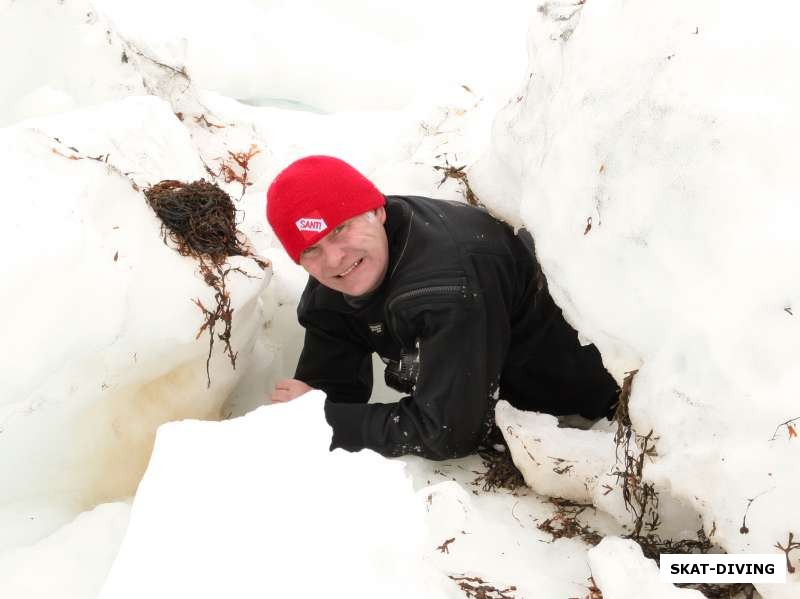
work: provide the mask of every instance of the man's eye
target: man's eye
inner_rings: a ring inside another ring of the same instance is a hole
[[[338,234],[342,232],[346,227],[346,223],[343,223],[334,228],[333,232],[334,234]]]

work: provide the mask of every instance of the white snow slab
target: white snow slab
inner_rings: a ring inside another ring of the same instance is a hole
[[[27,118],[58,113],[130,95],[148,93],[132,55],[122,58],[127,48],[123,40],[119,39],[112,25],[86,0],[51,2],[44,0],[27,0],[23,2],[4,0],[0,3],[0,63],[4,75],[3,92],[0,96],[0,127]]]
[[[145,41],[137,40],[135,44],[120,34],[116,23],[99,10],[98,2],[83,0],[51,2],[47,0],[29,0],[25,2],[3,0],[0,4],[0,64],[5,75],[3,93],[0,97],[0,127],[16,123],[28,118],[52,115],[137,95],[151,94],[168,100],[174,107],[175,112],[185,114],[188,118],[201,117],[204,109],[198,104],[195,88],[183,62],[183,52],[177,51],[156,53]],[[165,20],[162,14],[149,19],[150,24]],[[158,8],[165,10],[169,3],[161,3]],[[177,25],[174,19],[169,26]]]
[[[796,277],[800,243],[796,142],[800,128],[800,87],[793,76],[800,47],[793,25],[797,4],[784,0],[772,6],[775,16],[756,27],[748,2],[682,1],[656,4],[617,0],[610,2],[547,2],[532,22],[529,44],[531,74],[518,101],[511,101],[495,121],[492,148],[471,172],[473,187],[496,212],[532,230],[551,291],[570,322],[601,350],[606,364],[620,382],[625,372],[638,367],[629,412],[638,433],[654,432],[658,457],[645,468],[645,476],[701,513],[706,532],[729,551],[769,552],[800,528],[800,479],[795,475],[800,445],[783,422],[799,417],[797,391],[800,386],[800,278]],[[747,507],[749,533],[739,533]]]
[[[324,418],[322,392],[312,392],[287,404],[263,407],[241,418],[218,423],[194,422],[170,423],[160,428],[153,455],[134,502],[129,529],[100,599],[193,597],[197,598],[287,596],[322,597],[443,597],[430,582],[441,584],[441,575],[436,574],[420,559],[424,530],[424,509],[400,463],[389,461],[370,450],[357,453],[328,450],[332,433]]]
[[[588,556],[593,578],[603,594],[603,599],[630,599],[634,597],[645,597],[649,599],[704,599],[704,595],[697,590],[683,589],[661,581],[658,567],[654,561],[644,557],[640,546],[631,540],[614,537],[606,537],[595,547],[589,550]]]
[[[503,0],[490,5],[479,0],[441,0],[435,3],[413,0],[402,3],[376,3],[365,0],[299,0],[289,3],[271,0],[231,0],[222,11],[215,0],[173,0],[167,3],[156,0],[142,0],[135,5],[119,0],[95,0],[98,7],[115,21],[127,38],[153,51],[163,62],[184,62],[199,86],[258,105],[280,101],[283,106],[327,112],[353,110],[401,108],[443,86],[468,85],[482,93],[506,94],[517,86],[516,75],[525,69],[524,39],[530,15],[535,6],[522,0]],[[492,44],[478,43],[490,37]]]
[[[89,599],[97,596],[104,582],[126,530],[130,508],[128,503],[101,504],[90,512],[84,513],[46,538],[33,545],[6,552],[0,556],[0,596],[15,599]]]
[[[613,434],[605,431],[582,430],[567,428],[558,428],[558,420],[553,415],[518,410],[502,399],[495,407],[496,423],[503,434],[515,463],[522,473],[527,484],[538,493],[548,496],[560,497],[582,503],[589,503],[602,476],[610,471],[615,461]]]
[[[625,529],[632,530],[633,517],[623,501],[621,479],[616,473],[625,471],[621,449],[617,451],[614,435],[609,429],[616,426],[603,419],[590,431],[558,426],[558,420],[552,415],[519,410],[502,400],[495,407],[496,422],[503,434],[515,464],[522,474],[528,486],[538,493],[546,496],[566,498],[579,503],[590,504],[612,517]],[[695,510],[670,495],[669,479],[663,479],[656,487],[659,497],[659,512],[662,522],[659,533],[664,538],[694,538],[702,523]],[[634,443],[630,450],[639,452]]]
[[[418,483],[430,482],[418,491],[425,499],[427,515],[427,559],[442,572],[453,578],[476,577],[499,590],[515,588],[505,594],[516,597],[583,597],[590,573],[586,560],[587,545],[577,538],[552,540],[551,536],[536,528],[539,523],[554,516],[556,507],[524,487],[512,493],[502,490],[485,492],[474,481],[477,472],[484,469],[477,455],[450,462],[431,462],[416,458],[406,458]],[[611,521],[601,516],[592,525],[614,525]],[[457,589],[458,580],[449,579],[445,588]]]
[[[6,342],[0,348],[3,376],[0,386],[0,523],[13,527],[14,535],[0,539],[0,547],[32,541],[97,503],[131,495],[145,467],[157,425],[184,417],[214,417],[246,365],[261,314],[259,295],[268,278],[250,259],[234,258],[229,263],[251,273],[253,279],[234,272],[227,278],[233,315],[232,347],[240,353],[235,371],[216,343],[211,363],[211,387],[207,389],[208,332],[196,339],[204,315],[191,300],[198,298],[207,306],[214,306],[214,293],[200,277],[196,260],[181,256],[162,241],[159,221],[139,189],[166,176],[187,180],[199,179],[205,172],[189,137],[167,103],[155,97],[137,97],[67,114],[33,120],[0,130],[0,166],[11,209],[0,225],[0,251],[14,259],[2,261],[0,272],[5,282],[0,297]],[[28,525],[23,503],[53,523],[49,531],[38,517]]]

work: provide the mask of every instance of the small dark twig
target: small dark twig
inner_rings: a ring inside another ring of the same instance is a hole
[[[793,574],[795,573],[796,569],[791,563],[790,558],[790,554],[792,551],[800,549],[800,542],[793,542],[793,533],[789,532],[788,540],[785,547],[779,542],[775,544],[776,548],[784,552],[786,559],[787,569],[788,573]]]
[[[559,498],[550,498],[550,502],[554,504],[557,508],[554,514],[537,525],[538,529],[551,535],[551,542],[561,538],[571,538],[578,537],[588,544],[593,546],[598,544],[602,539],[601,535],[579,521],[579,517],[587,508],[594,507],[589,504],[582,504]]]
[[[525,486],[524,478],[514,463],[509,450],[499,452],[488,449],[478,451],[486,470],[482,472],[474,479],[473,484],[482,486],[483,491],[488,492],[501,488],[513,491]]]
[[[147,55],[143,52],[135,48],[130,47],[136,55],[157,65],[185,78],[187,81],[191,79],[190,78],[187,71],[185,66],[182,66],[179,68],[166,64],[155,59]]]
[[[483,205],[475,194],[470,185],[467,173],[465,171],[467,165],[458,166],[454,166],[450,164],[445,154],[445,166],[437,165],[432,168],[443,173],[443,176],[438,185],[441,186],[448,178],[456,180],[461,187],[461,193],[464,197],[469,205],[482,207]]]
[[[773,489],[769,489],[759,494],[752,498],[747,499],[747,506],[743,518],[742,526],[740,528],[740,534],[749,534],[749,529],[746,524],[746,518],[752,505],[754,501],[766,493]]]
[[[448,575],[450,579],[456,582],[469,599],[514,599],[514,595],[508,594],[517,590],[515,586],[510,586],[504,589],[499,589],[492,585],[487,583],[481,578],[477,576],[469,577]]]
[[[597,586],[595,581],[593,577],[588,578],[589,586],[587,586],[588,594],[583,597],[583,599],[603,599],[603,595],[601,590]],[[569,598],[572,599],[581,599],[579,598]]]
[[[800,417],[795,417],[779,424],[776,428],[772,437],[770,441],[776,440],[778,432],[782,426],[786,426],[789,433],[789,437],[796,436],[797,434],[796,430],[792,426],[793,423],[800,421]]]
[[[442,553],[450,554],[449,553],[449,545],[455,541],[455,538],[451,538],[446,540],[439,546],[436,549]]]
[[[207,387],[210,387],[210,361],[213,349],[216,324],[221,320],[224,324],[224,331],[216,335],[218,339],[225,343],[225,351],[228,355],[234,370],[236,366],[236,358],[239,352],[233,352],[230,342],[233,310],[231,306],[229,293],[226,287],[226,275],[233,269],[222,270],[221,265],[213,265],[215,272],[201,259],[200,268],[207,284],[215,290],[215,297],[216,305],[213,311],[206,309],[198,298],[192,301],[204,312],[205,320],[198,331],[196,336],[197,340],[207,328],[209,332],[210,341],[206,365],[207,375]]]
[[[200,116],[195,116],[194,118],[195,122],[199,124],[203,124],[207,128],[225,128],[225,125],[219,125],[209,122],[205,114],[201,114]]]
[[[249,172],[249,160],[261,152],[253,143],[248,151],[234,152],[228,151],[229,158],[222,162],[219,168],[219,173],[214,173],[207,164],[205,167],[207,172],[216,178],[223,177],[225,183],[230,183],[236,181],[242,185],[242,192],[239,199],[243,197],[247,187],[253,184],[248,180]],[[242,172],[238,174],[234,168],[234,165],[238,165]]]

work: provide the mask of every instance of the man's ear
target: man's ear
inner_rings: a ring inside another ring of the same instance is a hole
[[[385,207],[383,206],[379,206],[381,207],[376,208],[374,212],[379,221],[381,225],[385,224],[386,218],[386,214]]]

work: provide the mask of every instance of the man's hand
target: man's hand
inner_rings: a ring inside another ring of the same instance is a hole
[[[275,388],[271,396],[271,403],[284,403],[292,400],[314,389],[298,379],[282,379],[276,382]]]

